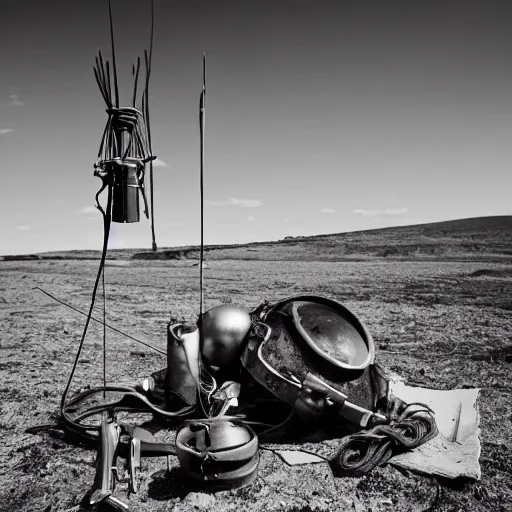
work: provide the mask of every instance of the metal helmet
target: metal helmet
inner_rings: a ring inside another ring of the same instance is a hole
[[[211,309],[204,314],[200,327],[202,331],[202,344],[201,351],[206,362],[211,366],[221,368],[228,366],[237,360],[240,356],[243,342],[249,331],[251,326],[251,318],[249,313],[245,308],[234,305],[221,305]]]

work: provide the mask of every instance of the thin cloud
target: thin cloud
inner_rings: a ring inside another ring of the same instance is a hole
[[[331,208],[323,208],[319,211],[324,214],[334,214],[335,212],[335,210]]]
[[[254,222],[256,220],[255,217],[251,216],[246,219],[250,222]]]
[[[258,200],[246,199],[230,198],[226,200],[215,201],[211,200],[206,201],[207,204],[211,206],[220,206],[218,207],[227,206],[237,206],[247,208],[254,208],[262,206],[262,202]]]
[[[354,209],[353,212],[355,214],[360,215],[364,217],[371,217],[381,215],[381,211],[379,210],[359,209]]]
[[[162,168],[168,167],[168,164],[166,163],[162,160],[158,158],[156,158],[153,162],[153,167],[157,167]]]
[[[290,222],[290,219],[289,218],[285,218],[283,221],[283,222],[288,223]]]
[[[16,130],[11,128],[8,128],[4,129],[0,129],[0,134],[5,134],[10,133],[16,131]]]
[[[386,208],[384,212],[385,215],[404,215],[408,213],[408,208]]]
[[[23,106],[25,105],[21,100],[20,102],[19,98],[17,94],[11,94],[10,97],[10,102],[12,106]]]
[[[408,208],[388,208],[384,209],[357,209],[353,210],[353,213],[365,217],[373,217],[396,216],[405,215],[409,212]]]
[[[94,206],[86,206],[81,209],[73,212],[74,214],[85,215],[89,215],[94,213],[94,214],[98,212],[98,209]]]
[[[21,225],[17,226],[17,229],[21,231],[28,231],[32,230],[32,226],[28,225]]]

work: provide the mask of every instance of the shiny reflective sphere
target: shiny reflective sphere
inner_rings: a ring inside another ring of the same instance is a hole
[[[242,348],[242,344],[251,327],[251,319],[247,310],[239,306],[231,305],[222,305],[211,309],[205,313],[202,323],[202,329],[203,341],[202,354],[207,363],[211,366],[221,368],[225,367],[234,362],[240,355]]]

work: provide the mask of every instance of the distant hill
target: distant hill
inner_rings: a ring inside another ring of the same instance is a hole
[[[333,261],[352,259],[383,258],[427,259],[463,259],[472,258],[512,260],[512,216],[495,216],[464,219],[417,225],[386,228],[345,233],[329,234],[301,237],[290,237],[274,242],[259,242],[236,245],[205,246],[206,260],[229,259],[268,260]],[[165,259],[198,258],[199,248],[195,246],[160,250],[160,254],[146,252],[133,254],[133,258],[160,258]]]
[[[344,233],[328,234],[303,237],[288,237],[283,240],[232,245],[213,245],[205,246],[205,259],[210,260],[224,260],[228,259],[249,260],[333,261],[380,258],[395,259],[474,259],[512,261],[512,216],[494,216],[462,219],[432,223]],[[148,250],[126,249],[109,251],[108,259],[199,259],[199,246],[188,246],[172,248],[163,248],[154,253]],[[98,259],[100,255],[99,251],[69,251],[20,256],[4,256],[3,260],[16,259]]]

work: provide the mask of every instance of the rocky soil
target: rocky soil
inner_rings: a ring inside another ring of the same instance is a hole
[[[377,344],[377,361],[406,378],[408,383],[434,388],[481,387],[481,482],[450,482],[398,470],[388,464],[361,478],[334,478],[327,464],[290,467],[271,451],[263,450],[257,480],[247,488],[210,494],[192,485],[181,475],[177,458],[170,456],[170,472],[164,459],[143,459],[140,493],[126,497],[126,484],[119,483],[115,493],[137,511],[191,510],[246,511],[273,510],[306,512],[340,510],[363,511],[512,511],[512,266],[502,262],[394,261],[371,260],[352,262],[211,261],[206,271],[206,307],[229,303],[252,307],[267,299],[271,301],[304,292],[334,297],[350,307],[368,326]],[[1,334],[0,339],[0,511],[89,511],[85,498],[94,480],[96,450],[68,443],[57,432],[25,433],[28,427],[53,423],[86,319],[32,288],[39,286],[83,311],[88,309],[98,260],[72,260],[0,261]],[[123,331],[166,350],[165,328],[170,316],[194,322],[198,309],[198,268],[189,260],[173,261],[117,260],[106,263],[107,321]],[[135,381],[165,367],[165,357],[110,331],[107,335],[107,373],[109,382]],[[99,324],[91,324],[71,392],[102,384],[102,328]],[[161,424],[155,435],[160,441],[174,434]],[[94,315],[101,318],[103,305],[99,299]]]

